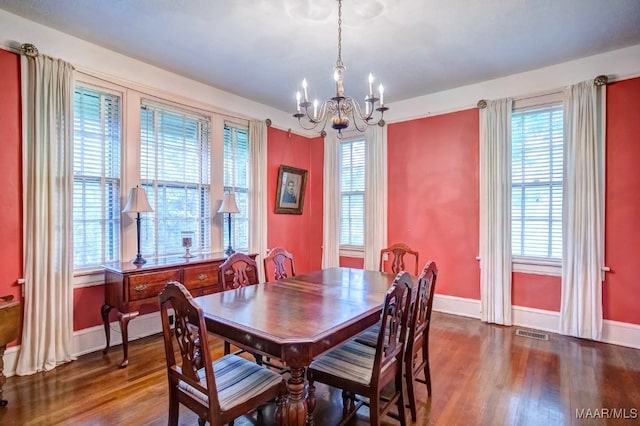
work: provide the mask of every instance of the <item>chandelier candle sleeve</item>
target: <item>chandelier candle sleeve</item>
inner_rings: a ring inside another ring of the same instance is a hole
[[[304,98],[305,102],[308,100],[307,83],[306,79],[303,79],[302,84],[304,94]]]

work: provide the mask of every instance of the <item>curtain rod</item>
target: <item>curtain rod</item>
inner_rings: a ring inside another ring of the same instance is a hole
[[[607,84],[608,82],[608,76],[606,75],[599,75],[594,78],[593,83],[596,86],[603,86]],[[483,99],[482,99],[477,102],[477,106],[479,109],[483,109],[487,107],[487,100]]]

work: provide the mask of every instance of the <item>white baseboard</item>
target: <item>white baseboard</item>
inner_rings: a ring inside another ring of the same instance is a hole
[[[464,298],[454,296],[434,294],[433,310],[440,312],[457,315],[473,318],[480,319],[480,300]]]
[[[519,306],[513,306],[513,325],[554,333],[558,333],[559,313],[557,312]],[[617,345],[640,349],[640,325],[606,320],[603,323],[602,342]],[[433,305],[434,311],[480,319],[480,300],[435,294]],[[106,342],[104,327],[101,325],[74,332],[74,355],[78,356],[104,349]],[[129,341],[155,334],[162,332],[159,311],[153,313],[142,315],[129,322]],[[4,374],[9,377],[15,374],[20,346],[13,346],[6,350],[4,356]],[[111,333],[111,347],[123,343],[118,321],[110,323]]]
[[[512,315],[513,325],[532,329],[558,333],[559,312],[519,306],[513,306]],[[601,342],[640,349],[640,325],[608,320],[604,319]],[[480,319],[480,301],[475,299],[469,299],[452,296],[435,294],[432,308],[436,311]]]
[[[615,321],[603,320],[602,341],[607,343],[640,349],[640,325]]]
[[[106,345],[106,338],[103,325],[76,331],[74,333],[73,340],[74,356],[78,356],[104,349]],[[160,333],[162,329],[159,311],[144,315],[142,315],[130,321],[128,327],[129,341],[131,341],[154,334]],[[14,346],[6,349],[4,356],[4,372],[5,376],[10,377],[14,375],[17,367],[17,362],[20,346]],[[122,343],[122,337],[119,322],[115,321],[110,323],[111,345],[113,347]]]

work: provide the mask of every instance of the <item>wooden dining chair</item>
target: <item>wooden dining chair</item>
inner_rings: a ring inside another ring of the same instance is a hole
[[[308,367],[308,390],[312,404],[314,403],[315,385],[316,381],[342,389],[343,401],[343,415],[341,425],[351,419],[362,405],[369,405],[371,425],[380,425],[380,419],[396,404],[401,425],[406,425],[405,397],[402,368],[407,326],[407,315],[410,301],[411,275],[402,271],[396,277],[394,283],[386,293],[380,321],[386,327],[380,327],[376,346],[372,347],[360,343],[355,340],[350,340],[316,358]],[[393,382],[393,393],[382,398],[382,390]],[[356,396],[361,396],[369,399],[368,404]]]
[[[408,317],[407,340],[405,346],[405,376],[408,394],[408,400],[412,421],[416,421],[417,413],[417,404],[415,394],[416,382],[426,384],[428,396],[431,396],[431,382],[428,350],[430,321],[438,271],[434,261],[429,261],[424,267],[412,292],[413,297]],[[377,337],[381,324],[376,324],[355,337],[356,341],[371,347],[375,347],[377,343]],[[424,375],[424,380],[418,377],[422,371]]]
[[[235,253],[226,259],[219,267],[220,281],[222,283],[223,291],[254,285],[259,283],[257,266],[257,262],[248,255],[241,253]],[[228,341],[224,341],[224,355],[231,354],[231,346]],[[257,354],[253,354],[258,364],[262,365],[262,356]],[[233,353],[237,355],[246,351],[240,350]]]
[[[415,393],[416,381],[426,385],[429,398],[432,393],[429,359],[429,340],[430,320],[438,272],[435,261],[428,261],[419,277],[415,292],[414,305],[410,315],[405,357],[405,375],[408,392],[408,398],[412,421],[416,421],[417,412],[417,405]],[[418,377],[422,371],[424,375],[424,380]]]
[[[259,279],[256,261],[246,254],[240,253],[235,253],[226,259],[219,267],[220,281],[222,284],[223,290],[233,289],[250,285],[259,284]]]
[[[282,423],[286,391],[286,386],[281,375],[257,364],[235,355],[226,355],[216,361],[212,361],[207,339],[207,333],[203,311],[183,285],[171,280],[159,295],[159,299],[169,387],[169,425],[178,425],[179,405],[183,404],[198,415],[200,425],[207,421],[214,426],[221,426],[274,400],[277,402],[276,419]],[[169,307],[174,309],[174,326],[169,323]]]
[[[405,261],[404,259],[405,255],[414,256],[415,260],[414,261],[415,269],[413,275],[418,276],[418,269],[419,253],[413,250],[407,245],[403,243],[396,243],[381,250],[380,255],[379,269],[381,272],[385,272],[385,262],[390,260],[390,264],[389,268],[392,273],[397,274],[398,272],[405,271]],[[385,256],[392,256],[392,258],[385,260]]]
[[[263,261],[266,281],[269,281],[268,265],[273,264],[273,274],[274,280],[279,280],[295,276],[295,271],[293,255],[281,247],[274,247],[269,252]]]

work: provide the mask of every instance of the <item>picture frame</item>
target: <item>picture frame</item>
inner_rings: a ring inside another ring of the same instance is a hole
[[[280,165],[278,173],[275,202],[275,213],[280,214],[292,214],[301,215],[303,211],[304,201],[306,188],[307,170],[297,168],[285,165]]]

